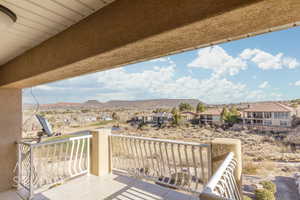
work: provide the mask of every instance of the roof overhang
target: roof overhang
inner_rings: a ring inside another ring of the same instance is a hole
[[[169,0],[161,1],[151,0],[147,1],[133,0],[118,0],[79,22],[71,27],[28,51],[0,67],[0,87],[24,88],[98,71],[105,70],[129,64],[196,48],[208,46],[261,34],[298,25],[300,20],[300,0],[229,0],[225,1],[213,0]]]

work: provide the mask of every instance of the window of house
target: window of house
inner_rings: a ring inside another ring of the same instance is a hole
[[[280,125],[283,126],[288,126],[288,122],[286,121],[280,121]]]
[[[261,112],[254,112],[253,115],[254,118],[263,118],[263,113]]]
[[[289,115],[289,113],[287,112],[275,112],[274,114],[274,118],[277,119],[287,119]]]
[[[248,118],[252,118],[252,112],[247,112],[247,116]]]
[[[264,125],[268,126],[272,125],[272,121],[270,120],[265,120],[264,123]]]
[[[253,120],[253,124],[259,125],[263,124],[263,121],[261,120]]]
[[[272,117],[272,113],[270,112],[264,112],[264,118],[271,118]]]

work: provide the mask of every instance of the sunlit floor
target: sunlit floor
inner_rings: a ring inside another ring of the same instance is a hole
[[[71,200],[107,200],[111,199],[120,200],[158,200],[162,199],[171,200],[197,200],[197,197],[175,191],[164,187],[121,175],[112,174],[103,177],[99,177],[91,175],[80,177],[76,179],[70,181],[62,185],[56,187],[37,195],[33,200],[64,200],[62,199]],[[0,193],[0,200],[19,200],[22,198],[19,198],[15,191],[11,190],[6,192]]]

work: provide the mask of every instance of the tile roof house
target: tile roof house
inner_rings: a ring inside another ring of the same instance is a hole
[[[198,118],[199,115],[197,113],[188,111],[184,111],[186,112],[181,112],[180,114],[183,120],[187,121],[191,121],[197,118]]]
[[[292,108],[286,105],[280,103],[274,102],[270,103],[260,103],[248,105],[248,109],[247,107],[243,112],[243,121],[244,125],[249,125],[268,126],[287,127],[291,127],[292,123],[292,116],[296,114],[295,110]]]
[[[220,124],[221,122],[221,118],[222,108],[210,108],[205,111],[199,114],[200,116],[200,123],[205,124]]]

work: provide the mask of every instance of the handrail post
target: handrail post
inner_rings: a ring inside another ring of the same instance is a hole
[[[88,138],[87,139],[87,167],[88,175],[91,171],[91,157],[90,159],[91,155],[91,144],[90,140],[92,139]]]
[[[207,183],[212,176],[213,175],[212,170],[212,145],[211,143],[207,149],[207,152],[208,156],[207,154],[208,164],[208,173],[207,177],[208,177],[206,181]]]
[[[18,151],[18,162],[17,160],[18,164],[18,176],[17,189],[19,190],[21,188],[20,184],[22,180],[22,167],[21,169],[22,165],[22,161],[21,158],[22,160],[21,148],[21,144],[18,143],[17,145]]]
[[[29,185],[29,200],[31,200],[34,196],[34,190],[33,186],[34,188],[33,184],[34,186],[33,181],[33,148],[34,147],[30,146],[30,177],[29,182],[30,180]]]
[[[111,164],[110,147],[111,149],[110,141],[111,129],[109,128],[100,128],[102,129],[97,129],[90,132],[93,134],[92,141],[91,147],[92,145],[91,151],[92,149],[91,156],[91,174],[98,176],[102,176],[111,173]]]

